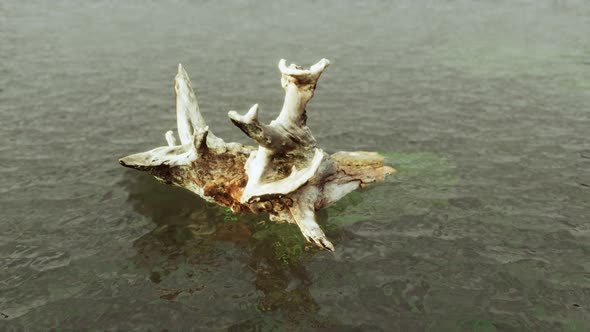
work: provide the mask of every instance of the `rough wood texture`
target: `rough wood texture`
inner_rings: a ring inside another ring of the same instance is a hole
[[[293,64],[287,66],[285,60],[280,60],[281,84],[285,91],[285,100],[279,116],[269,124],[263,124],[258,119],[258,104],[254,105],[244,116],[232,110],[228,114],[232,122],[259,145],[258,149],[237,143],[226,143],[211,132],[199,111],[197,100],[187,73],[180,64],[175,79],[177,126],[180,145],[170,130],[164,135],[168,145],[122,158],[118,161],[124,166],[148,172],[162,182],[187,189],[210,201],[230,208],[235,212],[268,212],[272,220],[297,224],[308,241],[328,250],[334,250],[333,244],[328,240],[316,221],[316,211],[338,200],[348,193],[372,183],[383,180],[386,175],[394,173],[394,169],[384,165],[384,158],[375,152],[339,152],[330,156],[317,146],[316,141],[307,125],[306,105],[313,96],[319,76],[330,63],[325,58],[306,70]]]

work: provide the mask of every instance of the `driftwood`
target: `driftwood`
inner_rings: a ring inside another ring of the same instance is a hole
[[[263,124],[258,119],[258,105],[254,105],[244,116],[232,110],[228,114],[232,122],[258,144],[258,148],[236,143],[226,143],[211,132],[200,113],[195,94],[186,72],[180,64],[175,79],[178,143],[171,130],[164,134],[168,145],[122,158],[118,161],[124,166],[148,172],[162,182],[188,189],[210,202],[229,207],[235,212],[268,212],[272,221],[296,223],[306,239],[322,248],[334,250],[333,244],[328,240],[316,221],[315,212],[354,190],[384,179],[385,175],[395,173],[392,168],[384,165],[384,158],[375,152],[339,152],[330,156],[317,146],[316,141],[306,123],[306,105],[313,96],[318,79],[329,63],[325,58],[307,70],[292,64],[287,66],[285,60],[280,60],[281,84],[285,91],[285,100],[279,116],[269,124]]]

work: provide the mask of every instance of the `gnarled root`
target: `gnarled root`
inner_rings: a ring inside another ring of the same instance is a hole
[[[268,212],[272,220],[296,223],[306,239],[321,248],[333,251],[334,247],[316,221],[316,211],[336,201],[353,190],[384,179],[385,175],[393,173],[393,169],[384,165],[383,158],[376,153],[364,152],[342,152],[329,156],[318,147],[316,141],[306,123],[306,105],[313,96],[319,78],[329,63],[325,58],[308,69],[304,69],[292,64],[287,67],[285,59],[280,61],[281,84],[285,91],[285,100],[279,116],[269,124],[262,124],[258,118],[258,104],[254,105],[244,116],[230,110],[228,115],[232,122],[258,144],[258,148],[236,143],[226,143],[212,133],[201,115],[189,76],[180,64],[175,79],[178,143],[172,130],[165,133],[167,145],[145,152],[131,155],[118,160],[124,166],[149,172],[162,182],[185,188],[212,202],[229,207],[234,211]]]

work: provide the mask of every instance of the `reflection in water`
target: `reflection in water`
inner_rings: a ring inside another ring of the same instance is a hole
[[[179,295],[195,295],[206,287],[213,288],[224,287],[224,279],[209,285],[202,284],[193,269],[209,271],[221,267],[227,260],[240,260],[243,271],[232,271],[245,275],[254,274],[254,284],[259,296],[254,306],[258,313],[277,312],[285,316],[292,327],[306,325],[318,327],[336,324],[318,315],[319,307],[310,292],[311,279],[305,267],[305,262],[319,251],[305,241],[295,225],[265,222],[267,216],[246,214],[234,215],[227,209],[210,204],[190,192],[177,188],[162,185],[150,177],[129,171],[122,184],[129,193],[128,200],[136,211],[152,220],[155,225],[154,229],[134,242],[137,254],[134,258],[135,264],[145,271],[160,293],[160,298],[173,301],[179,300]],[[162,286],[166,278],[179,270],[184,271],[184,280],[175,282],[175,287]],[[255,328],[264,325],[268,327],[268,322],[251,318],[239,324],[234,328]],[[239,249],[237,253],[224,250],[229,242]],[[327,220],[327,212],[323,211],[319,216],[320,220]]]

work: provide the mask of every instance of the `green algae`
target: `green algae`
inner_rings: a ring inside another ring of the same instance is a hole
[[[461,180],[455,172],[456,167],[447,157],[428,152],[405,153],[389,152],[380,152],[385,158],[386,164],[396,169],[397,173],[389,176],[384,183],[375,184],[363,190],[352,192],[326,210],[328,222],[326,226],[322,225],[327,232],[334,231],[341,227],[367,219],[388,221],[397,220],[396,216],[413,216],[422,215],[434,209],[442,209],[449,206],[449,201]],[[383,205],[391,207],[383,210]],[[322,219],[322,214],[320,213],[320,224]]]

